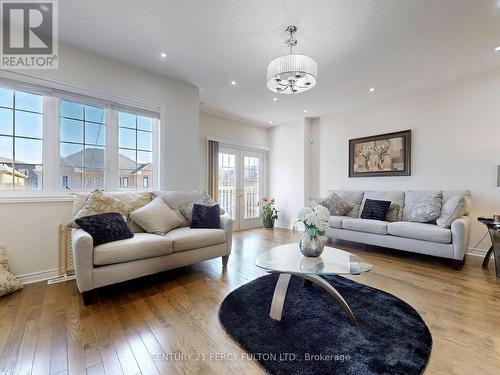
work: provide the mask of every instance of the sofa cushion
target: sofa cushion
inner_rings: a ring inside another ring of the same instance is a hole
[[[364,194],[363,199],[361,204],[360,213],[362,212],[365,203],[367,199],[376,200],[383,200],[391,202],[391,206],[387,214],[390,216],[385,216],[387,221],[398,221],[402,219],[403,212],[402,208],[404,203],[404,191],[366,191]],[[396,216],[396,220],[394,220],[394,216]],[[397,209],[396,205],[400,207]],[[397,211],[397,213],[394,212]],[[387,219],[392,219],[388,220]]]
[[[387,233],[388,223],[384,221],[373,220],[369,219],[359,219],[349,218],[342,220],[342,228],[349,230],[372,233],[386,235]]]
[[[174,210],[180,210],[184,206],[189,203],[195,200],[201,193],[197,191],[191,191],[187,192],[183,191],[155,191],[154,195],[163,199],[168,206]]]
[[[125,262],[154,257],[171,254],[173,251],[173,246],[172,241],[162,236],[146,233],[136,233],[133,238],[112,242],[94,247],[94,264],[99,266]]]
[[[221,229],[193,229],[186,227],[172,230],[163,237],[173,242],[173,251],[177,252],[195,249],[218,244],[226,242],[226,232]]]
[[[328,222],[329,227],[333,228],[342,229],[342,221],[345,219],[351,218],[348,216],[330,216]]]
[[[329,194],[333,192],[342,199],[348,203],[353,207],[350,211],[345,214],[346,216],[354,218],[359,218],[360,213],[360,209],[364,194],[364,191],[357,191],[335,190],[329,190]]]
[[[409,238],[426,241],[444,243],[451,243],[451,229],[441,228],[434,224],[410,222],[402,222],[389,223],[388,228],[388,234],[395,236]]]
[[[465,200],[464,210],[463,215],[470,215],[471,211],[472,202],[471,199],[471,191],[469,190],[455,191],[445,191],[447,190],[443,191],[443,202],[447,201],[449,199],[455,196],[462,196]]]

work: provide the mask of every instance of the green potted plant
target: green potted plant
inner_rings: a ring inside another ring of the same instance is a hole
[[[275,199],[273,198],[270,200],[264,196],[257,204],[260,208],[260,214],[262,218],[264,228],[274,228],[274,224],[278,217],[278,211],[275,207]]]

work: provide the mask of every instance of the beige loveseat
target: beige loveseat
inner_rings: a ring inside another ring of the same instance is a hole
[[[221,229],[192,229],[188,227],[183,227],[172,230],[163,236],[144,232],[137,224],[132,222],[128,224],[134,234],[133,238],[108,243],[94,247],[92,237],[86,232],[81,229],[74,230],[72,234],[72,247],[77,286],[82,293],[86,305],[89,301],[88,291],[108,285],[192,264],[217,257],[222,257],[223,266],[226,265],[231,251],[232,233],[232,219],[227,215],[221,215]],[[160,195],[172,210],[179,210],[198,196],[199,192],[187,192],[163,191],[151,193],[151,198]],[[104,194],[130,203],[134,192],[113,192]],[[85,201],[85,195],[78,195],[74,202],[73,213],[78,212],[82,208]]]

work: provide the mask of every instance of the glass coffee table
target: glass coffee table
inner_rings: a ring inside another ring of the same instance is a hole
[[[345,251],[331,247],[326,247],[321,255],[315,258],[306,257],[301,254],[298,243],[293,243],[275,247],[262,253],[256,260],[256,265],[266,270],[271,273],[278,273],[279,277],[275,288],[270,311],[270,317],[275,320],[282,320],[283,308],[290,280],[292,275],[300,277],[321,287],[330,293],[338,302],[347,314],[350,320],[353,325],[358,325],[357,321],[349,306],[341,295],[334,287],[321,277],[321,275],[358,275],[372,270],[372,265],[367,263],[357,256]]]

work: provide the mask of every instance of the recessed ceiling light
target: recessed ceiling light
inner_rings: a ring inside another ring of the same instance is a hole
[[[306,109],[305,108],[303,112],[306,113],[309,111]]]
[[[500,46],[498,46],[493,50],[496,52],[500,52]]]
[[[276,101],[279,99],[277,97],[272,97],[274,98],[271,100]]]
[[[231,85],[236,85],[237,83],[237,82],[233,80],[232,82],[231,80]]]
[[[375,88],[373,87],[369,89],[370,92],[374,92],[375,90]]]
[[[272,125],[274,123],[271,121],[269,121],[269,124]]]
[[[167,54],[163,52],[161,53],[160,54],[161,58],[166,58],[167,56]]]

